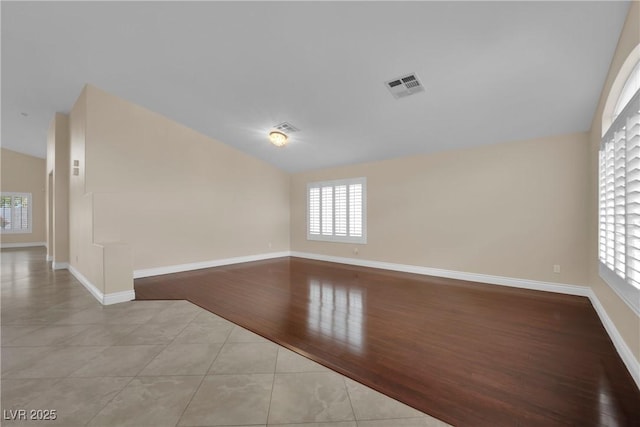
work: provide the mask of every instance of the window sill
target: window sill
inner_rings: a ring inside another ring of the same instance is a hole
[[[599,263],[599,275],[602,280],[609,285],[620,298],[633,310],[636,315],[640,316],[640,290],[629,284],[600,262]]]
[[[308,235],[307,238],[308,241],[319,241],[339,243],[365,244],[367,243],[366,237],[344,237],[328,236]]]

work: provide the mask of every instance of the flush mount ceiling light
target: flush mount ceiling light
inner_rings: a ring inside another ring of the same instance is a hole
[[[283,146],[287,143],[287,139],[288,139],[287,135],[282,132],[278,131],[271,131],[269,134],[269,139],[271,143],[278,147],[282,147]]]

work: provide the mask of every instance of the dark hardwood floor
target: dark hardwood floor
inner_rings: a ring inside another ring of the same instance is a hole
[[[134,281],[137,299],[185,299],[420,410],[457,426],[640,426],[640,393],[616,351],[588,298],[431,277],[294,258],[270,260],[140,279]]]

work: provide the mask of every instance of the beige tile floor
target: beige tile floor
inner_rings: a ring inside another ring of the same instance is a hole
[[[124,426],[241,426],[336,427],[407,427],[442,426],[446,424],[389,398],[185,301],[136,301],[103,307],[65,270],[51,271],[43,248],[1,250],[1,398],[3,425]],[[55,421],[8,421],[17,409],[57,411]]]

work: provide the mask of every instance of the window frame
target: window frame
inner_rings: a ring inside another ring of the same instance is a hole
[[[11,197],[11,209],[13,210],[13,201],[15,197],[28,198],[28,228],[26,229],[22,228],[18,229],[6,229],[0,226],[0,234],[32,234],[33,204],[33,200],[32,193],[22,192],[0,192],[0,197]],[[12,215],[13,218],[13,211]]]
[[[366,177],[353,178],[311,182],[307,183],[306,192],[306,220],[307,240],[314,241],[321,241],[341,243],[367,244],[367,181]],[[361,213],[362,231],[362,236],[349,236],[349,220],[351,213],[349,207],[351,203],[347,192],[347,205],[346,209],[347,223],[347,236],[339,236],[335,235],[335,216],[336,218],[335,189],[338,186],[347,186],[359,183],[362,187]],[[332,187],[333,200],[331,212],[332,216],[332,235],[323,234],[322,229],[322,193],[320,196],[320,220],[319,224],[320,230],[320,234],[311,234],[311,220],[310,197],[312,188],[319,188],[321,193],[324,187]]]
[[[631,102],[633,98],[640,88],[640,60],[638,60],[626,80],[618,96],[615,104],[613,110],[611,128],[613,126],[618,116],[622,114],[625,109]],[[623,99],[627,97],[625,104],[622,104]]]
[[[600,278],[611,287],[614,291],[636,314],[640,315],[640,289],[631,283],[631,279],[628,268],[630,253],[640,250],[631,246],[627,235],[628,209],[626,183],[624,189],[625,205],[624,224],[618,223],[614,218],[619,215],[614,211],[617,207],[613,206],[614,212],[610,215],[614,216],[613,231],[618,224],[624,226],[625,232],[623,237],[624,241],[624,253],[614,250],[613,258],[624,256],[626,270],[623,276],[607,265],[607,259],[608,251],[606,251],[604,261],[602,251],[603,241],[605,246],[607,241],[606,232],[611,230],[603,230],[602,224],[607,222],[606,215],[612,206],[602,204],[601,187],[607,185],[607,173],[602,173],[602,161],[598,160],[598,262]],[[614,135],[626,126],[627,118],[634,114],[633,110],[640,102],[640,88],[629,100],[612,122],[601,141],[600,153],[604,152],[607,156],[607,144],[613,144]],[[626,170],[633,159],[624,157],[625,183],[627,179]],[[620,196],[615,194],[615,180],[613,184],[614,199]],[[616,155],[614,146],[614,156]],[[605,216],[603,221],[603,211]],[[622,122],[626,123],[623,127]],[[605,202],[609,200],[605,198]]]

